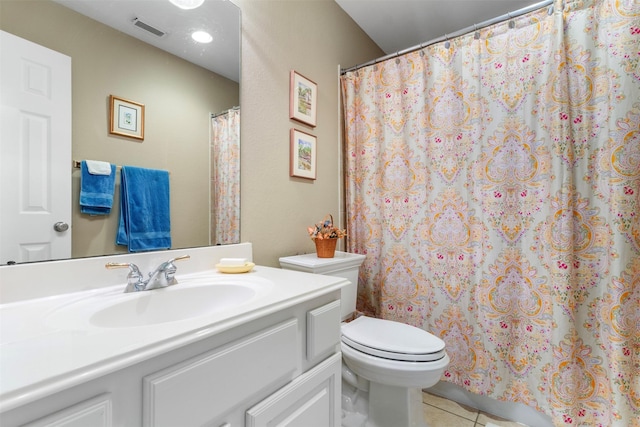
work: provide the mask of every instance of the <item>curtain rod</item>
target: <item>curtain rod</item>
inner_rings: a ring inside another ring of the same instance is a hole
[[[398,56],[407,54],[418,50],[433,44],[448,40],[476,31],[494,24],[508,20],[545,7],[550,6],[548,10],[550,16],[553,12],[553,6],[554,0],[545,0],[534,4],[500,16],[481,22],[481,23],[466,27],[453,33],[416,45],[394,53],[389,54],[356,66],[341,70],[341,76],[349,72],[387,60]]]
[[[240,108],[240,106],[235,106],[229,109],[215,114],[211,114],[211,118],[215,118],[222,115],[226,114],[231,111],[239,110]]]

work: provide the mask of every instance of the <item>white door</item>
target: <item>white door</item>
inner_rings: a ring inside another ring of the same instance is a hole
[[[71,58],[8,33],[0,31],[0,252],[0,264],[65,258],[71,257]]]

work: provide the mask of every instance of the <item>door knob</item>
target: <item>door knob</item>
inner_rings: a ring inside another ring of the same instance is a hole
[[[59,232],[63,232],[68,230],[69,229],[69,225],[67,223],[63,222],[56,222],[53,227],[55,231]]]

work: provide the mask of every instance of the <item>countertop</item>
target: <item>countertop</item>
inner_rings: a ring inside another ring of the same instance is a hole
[[[31,299],[0,305],[0,413],[9,410],[62,390],[206,338],[250,321],[341,288],[348,283],[345,279],[260,266],[256,266],[251,272],[242,274],[223,274],[213,269],[185,275],[177,274],[178,286],[209,280],[214,281],[226,280],[230,283],[250,278],[258,289],[258,296],[239,306],[199,317],[154,325],[122,328],[101,328],[92,326],[82,319],[75,323],[56,321],[56,310],[87,298],[93,299],[123,294],[125,284],[95,289]],[[163,292],[160,289],[145,292]]]

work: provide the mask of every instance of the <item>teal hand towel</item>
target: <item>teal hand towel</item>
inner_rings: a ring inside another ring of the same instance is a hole
[[[121,191],[120,216],[116,244],[128,246],[129,252],[169,249],[171,244],[169,176],[168,171],[127,166],[123,166],[121,170]]]
[[[102,215],[108,215],[111,211],[115,187],[116,166],[112,164],[110,175],[94,175],[89,172],[86,161],[81,161],[81,180],[79,201],[81,213],[88,214],[93,216]]]

